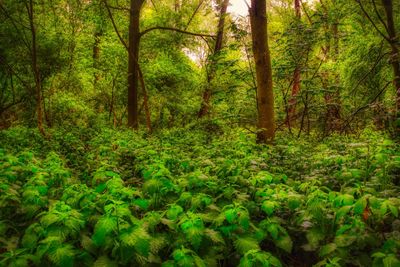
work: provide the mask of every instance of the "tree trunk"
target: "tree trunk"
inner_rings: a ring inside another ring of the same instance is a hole
[[[268,43],[267,27],[266,4],[266,0],[251,0],[250,17],[254,57],[256,70],[257,88],[258,118],[258,128],[257,141],[260,143],[272,143],[275,135],[274,101],[272,78],[272,71],[270,53]]]
[[[289,128],[290,129],[292,125],[292,122],[295,118],[296,109],[297,101],[297,95],[298,95],[300,91],[301,77],[301,69],[298,62],[296,65],[293,77],[293,83],[291,95],[289,102],[289,107],[286,120],[286,123]],[[295,0],[294,3],[296,17],[298,21],[299,23],[301,19],[301,5],[300,0]]]
[[[223,42],[225,23],[225,19],[227,11],[227,8],[229,4],[229,0],[223,0],[220,6],[220,15],[219,19],[217,35],[214,49],[213,53],[211,57],[211,63],[210,70],[207,75],[207,86],[203,94],[203,98],[202,102],[201,107],[198,113],[198,117],[201,118],[208,114],[209,110],[210,102],[212,95],[211,83],[215,75],[218,55],[223,47]]]
[[[394,78],[393,84],[394,84],[396,92],[396,97],[397,97],[396,101],[397,117],[399,117],[400,109],[400,57],[399,53],[400,53],[398,45],[399,38],[396,34],[396,32],[393,15],[393,5],[392,0],[381,0],[384,7],[386,15],[387,26],[387,30],[389,37],[391,49],[391,62],[393,70]]]
[[[138,126],[138,82],[139,76],[138,63],[139,55],[140,35],[139,22],[141,9],[145,0],[131,0],[130,13],[129,38],[128,55],[129,53],[128,70],[128,126],[137,130]]]
[[[34,13],[33,0],[29,0],[29,7],[27,4],[27,9],[29,17],[30,27],[32,40],[31,55],[32,69],[34,76],[35,83],[36,99],[37,124],[39,130],[42,136],[46,136],[46,134],[43,125],[43,110],[42,91],[42,87],[40,73],[37,62],[37,50],[36,33],[36,29],[34,21]]]

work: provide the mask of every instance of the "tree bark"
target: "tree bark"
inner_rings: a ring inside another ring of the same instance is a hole
[[[37,58],[37,48],[36,33],[36,29],[34,19],[34,13],[33,0],[29,0],[29,4],[27,4],[27,10],[29,18],[30,27],[31,35],[31,57],[32,69],[35,81],[36,101],[37,125],[40,132],[42,136],[46,136],[46,134],[43,125],[43,109],[42,92],[42,88],[40,72],[38,67]]]
[[[138,62],[135,61],[139,59],[140,32],[140,24],[139,24],[141,9],[144,3],[144,0],[131,0],[130,11],[129,39],[128,52],[129,54],[128,69],[128,127],[132,128],[137,129],[139,124],[138,121],[138,84],[139,77]]]
[[[391,49],[391,59],[390,61],[392,65],[394,77],[393,83],[395,87],[396,93],[396,107],[398,114],[400,110],[400,60],[399,49],[398,44],[399,38],[396,33],[393,14],[393,5],[392,0],[381,0],[384,7],[386,15],[387,31],[389,36],[389,40]],[[399,114],[396,116],[399,117]]]
[[[258,121],[258,126],[257,143],[272,143],[275,135],[274,99],[272,77],[272,70],[270,54],[268,43],[266,5],[266,0],[251,0],[250,16],[253,50],[255,63],[257,84]]]
[[[198,117],[201,118],[205,116],[209,113],[210,101],[212,96],[212,92],[211,83],[215,75],[218,55],[223,47],[224,32],[225,24],[225,19],[227,11],[227,8],[229,4],[229,0],[223,0],[220,6],[220,14],[217,33],[215,45],[213,53],[211,57],[211,63],[210,70],[207,75],[207,86],[203,94],[203,98],[202,103],[200,109],[198,113]]]
[[[297,95],[298,95],[300,91],[301,79],[301,68],[299,63],[296,63],[296,66],[294,72],[293,79],[293,83],[291,95],[289,102],[289,107],[286,120],[286,123],[289,128],[290,129],[292,125],[292,121],[294,120],[296,111],[297,99]],[[301,5],[300,0],[295,0],[294,3],[296,17],[299,22],[300,22],[301,18]]]

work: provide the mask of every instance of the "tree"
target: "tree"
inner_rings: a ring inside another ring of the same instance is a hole
[[[296,98],[300,91],[301,79],[301,67],[298,62],[296,65],[293,76],[293,84],[292,88],[291,97],[289,100],[289,106],[287,114],[286,123],[289,128],[290,129],[292,125],[291,124],[294,118],[296,112],[296,108],[297,100]],[[300,0],[294,0],[295,14],[298,22],[302,21],[301,20],[301,5]]]
[[[217,35],[213,52],[211,56],[210,69],[207,74],[207,86],[203,94],[203,98],[200,110],[199,109],[198,116],[199,118],[203,117],[209,113],[210,102],[212,95],[211,83],[215,75],[216,70],[218,62],[218,57],[223,47],[223,43],[225,23],[225,19],[228,5],[229,5],[229,0],[223,0],[219,7],[220,11],[219,21],[218,26]]]
[[[384,28],[387,34],[380,30],[378,26],[366,10],[360,0],[355,0],[359,5],[361,9],[364,14],[374,27],[375,29],[380,35],[389,45],[391,50],[390,55],[390,59],[389,61],[392,67],[394,77],[393,78],[393,84],[395,89],[396,101],[396,111],[397,109],[396,119],[400,121],[400,63],[399,38],[396,31],[395,25],[395,21],[393,11],[393,4],[392,0],[381,0],[384,10],[386,17],[386,23],[380,14],[376,4],[375,0],[371,0],[376,14],[380,22]],[[400,134],[400,125],[397,125],[397,134]]]
[[[43,109],[42,92],[42,88],[41,77],[39,69],[37,62],[37,50],[36,33],[35,16],[34,9],[33,0],[29,0],[26,4],[26,8],[28,13],[30,29],[31,33],[31,65],[35,83],[36,99],[37,126],[40,132],[44,136],[46,136],[43,125]]]
[[[138,127],[138,86],[139,70],[139,66],[137,61],[139,57],[140,33],[140,26],[139,22],[140,18],[140,12],[142,7],[144,3],[144,0],[131,0],[130,9],[129,39],[128,52],[129,56],[128,65],[128,126],[137,129]]]
[[[253,54],[255,63],[257,86],[257,97],[258,119],[258,124],[257,143],[270,143],[273,141],[275,134],[274,100],[272,77],[272,70],[268,39],[266,5],[266,0],[252,0],[250,9],[249,9],[253,48]]]

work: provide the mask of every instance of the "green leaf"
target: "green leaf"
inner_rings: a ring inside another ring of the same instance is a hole
[[[324,257],[330,254],[335,251],[337,247],[335,243],[330,243],[326,245],[322,246],[319,253],[320,257]]]
[[[354,212],[356,215],[360,215],[363,214],[364,211],[367,205],[367,200],[364,198],[360,198],[359,201],[358,199],[354,205]]]
[[[75,251],[73,246],[69,244],[63,244],[60,246],[56,246],[50,249],[49,248],[48,255],[50,261],[56,265],[63,267],[72,267],[73,265],[75,255]]]
[[[181,206],[177,205],[173,204],[175,205],[171,205],[167,211],[166,216],[167,214],[167,218],[171,220],[175,220],[177,219],[179,215],[183,213],[183,208]]]
[[[289,253],[291,253],[292,249],[293,243],[289,235],[285,235],[280,237],[275,241],[276,246],[284,250]]]
[[[400,262],[395,255],[389,255],[389,256],[384,258],[383,261],[383,263],[384,267],[400,267]]]
[[[225,217],[228,222],[232,224],[233,222],[234,224],[234,222],[237,217],[237,211],[234,209],[229,209],[225,211]]]
[[[251,237],[247,236],[248,237],[241,237],[234,241],[234,245],[236,250],[242,255],[251,250],[260,250],[260,248],[257,240]]]
[[[93,267],[117,267],[118,265],[117,263],[111,260],[105,255],[98,257],[97,260],[93,263]]]
[[[398,208],[396,206],[389,204],[388,206],[392,214],[397,218],[399,214]]]
[[[104,245],[106,237],[106,236],[115,231],[116,231],[117,227],[117,218],[113,216],[103,216],[103,217],[99,219],[95,226],[94,233],[92,237],[93,242],[96,246],[100,246]]]
[[[275,202],[271,201],[264,201],[261,207],[262,210],[267,213],[268,216],[272,215],[275,209]]]
[[[340,208],[336,213],[336,220],[338,220],[344,216],[350,211],[352,207],[350,206],[344,206]]]

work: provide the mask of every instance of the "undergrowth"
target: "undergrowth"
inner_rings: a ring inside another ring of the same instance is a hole
[[[383,135],[367,130],[359,137],[331,137],[318,143],[311,137],[300,140],[287,136],[280,136],[275,146],[257,146],[252,136],[240,130],[217,137],[201,131],[190,132],[179,129],[166,131],[150,136],[129,131],[74,129],[56,129],[51,132],[51,139],[42,139],[35,130],[24,128],[14,128],[0,132],[0,266],[7,266],[257,266],[400,266],[400,223],[399,217],[400,154],[398,145]]]

